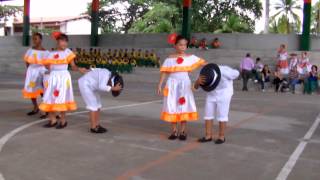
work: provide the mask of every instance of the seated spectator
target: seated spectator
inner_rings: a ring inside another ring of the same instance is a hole
[[[289,81],[292,93],[294,94],[295,92],[295,88],[296,84],[298,84],[302,83],[302,79],[301,81],[299,74],[297,70],[297,66],[296,66],[290,70],[289,75]]]
[[[304,93],[311,94],[318,91],[318,67],[315,65],[314,64],[311,68],[311,71],[308,76],[304,81]]]
[[[283,82],[284,78],[281,72],[280,66],[279,68],[277,65],[276,70],[274,73],[274,79],[273,83],[275,86],[275,92],[279,92],[280,88],[280,86]]]
[[[215,49],[220,48],[221,44],[221,43],[218,38],[214,38],[214,40],[213,40],[211,45],[213,49]]]
[[[268,65],[264,65],[262,70],[261,73],[261,79],[259,79],[259,81],[261,84],[261,89],[264,93],[265,89],[265,84],[266,82],[270,82],[270,78],[271,72]]]
[[[198,48],[198,43],[197,39],[193,36],[190,41],[189,46],[189,48]]]
[[[199,45],[199,49],[206,50],[208,49],[207,43],[205,38],[204,38],[200,41]]]
[[[254,69],[253,68],[252,72],[255,78],[254,82],[256,83],[260,80],[258,79],[261,79],[261,73],[264,66],[263,65],[261,62],[261,60],[258,56],[258,58],[256,58],[256,64],[255,62]]]

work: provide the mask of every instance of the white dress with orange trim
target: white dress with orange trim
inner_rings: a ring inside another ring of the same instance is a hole
[[[29,48],[24,56],[24,61],[29,64],[26,73],[24,88],[22,91],[23,97],[31,99],[32,98],[36,98],[42,94],[43,92],[43,76],[46,71],[46,69],[43,64],[43,60],[48,56],[49,51],[43,50],[37,50],[30,48],[30,50]]]
[[[71,76],[68,70],[68,64],[75,58],[75,54],[71,50],[67,49],[63,51],[53,51],[49,53],[48,58],[43,62],[47,65],[50,65],[50,73],[48,77],[46,82],[43,83],[47,86],[44,94],[43,101],[39,106],[40,110],[47,112],[67,111],[76,110],[77,108],[76,102],[74,100],[73,90]]]
[[[169,74],[166,85],[163,91],[164,99],[163,104],[163,108],[161,114],[161,119],[168,122],[194,121],[198,119],[198,115],[193,94],[192,89],[192,84],[188,73],[192,71],[200,66],[205,64],[207,62],[194,55],[189,56],[174,58],[167,58],[160,69],[161,72],[165,72]]]
[[[278,67],[280,68],[280,72],[285,75],[287,75],[289,72],[288,54],[287,52],[281,52],[283,53],[279,53],[278,56]]]

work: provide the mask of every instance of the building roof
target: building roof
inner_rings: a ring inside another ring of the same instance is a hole
[[[30,18],[30,23],[34,24],[41,23],[59,23],[71,21],[82,19],[89,19],[89,15],[79,15],[81,16],[77,16],[61,17],[38,17]],[[13,23],[16,24],[23,24],[23,19],[21,18],[17,19],[15,19]]]

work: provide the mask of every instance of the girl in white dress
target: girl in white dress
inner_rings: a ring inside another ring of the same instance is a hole
[[[170,55],[164,62],[160,70],[161,73],[160,78],[158,85],[158,93],[159,95],[163,93],[164,98],[162,111],[161,114],[161,119],[167,122],[171,122],[171,128],[172,132],[168,139],[173,140],[178,138],[181,140],[186,140],[187,136],[186,131],[186,121],[194,121],[198,120],[198,115],[196,107],[192,90],[192,84],[188,73],[196,69],[201,66],[207,64],[204,60],[194,55],[190,55],[185,53],[188,43],[187,39],[186,39],[181,36],[177,36],[175,46],[176,52]],[[162,89],[163,82],[168,75],[166,86]],[[177,123],[181,123],[180,130],[178,130]]]
[[[67,48],[68,42],[68,36],[64,34],[58,34],[56,38],[57,42],[57,48],[49,53],[48,57],[44,60],[44,64],[48,67],[50,73],[45,86],[47,86],[42,102],[39,107],[42,111],[49,112],[49,117],[50,121],[43,126],[46,128],[56,127],[57,129],[61,129],[67,127],[67,123],[65,119],[65,112],[68,111],[76,110],[77,108],[76,102],[74,100],[72,82],[70,74],[68,70],[68,65],[71,64],[71,69],[75,71],[79,71],[84,74],[87,70],[83,68],[79,68],[75,65],[74,61],[75,55],[71,50]],[[56,113],[60,112],[61,116],[59,125],[57,122]]]
[[[39,33],[34,33],[32,36],[33,47],[27,50],[27,51],[24,56],[24,60],[26,64],[27,68],[25,80],[24,87],[22,91],[23,97],[27,99],[31,99],[33,106],[33,110],[27,113],[29,116],[37,114],[39,111],[39,109],[37,101],[37,97],[41,96],[43,93],[43,77],[46,70],[46,69],[43,64],[43,60],[45,59],[49,52],[45,50],[42,46],[42,35]]]

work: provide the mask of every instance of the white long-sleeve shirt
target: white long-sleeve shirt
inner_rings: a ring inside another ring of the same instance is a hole
[[[212,91],[207,93],[207,100],[212,101],[218,101],[222,100],[229,99],[232,97],[233,93],[233,80],[235,80],[239,75],[240,74],[239,71],[228,66],[219,66],[221,73],[221,78],[219,83],[215,90]]]
[[[108,85],[108,82],[111,76],[111,72],[109,70],[105,69],[104,69],[97,68],[93,69],[80,78],[80,81],[86,81],[87,83],[89,88],[93,91],[103,91],[108,92],[111,90],[111,86]]]

